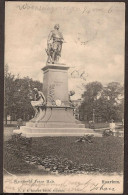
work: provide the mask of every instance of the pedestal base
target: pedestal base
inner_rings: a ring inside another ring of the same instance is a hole
[[[12,131],[14,132],[12,133],[20,134],[25,137],[27,138],[36,137],[52,137],[69,136],[83,136],[88,134],[90,135],[94,135],[94,137],[102,137],[102,134],[98,133],[97,133],[93,130],[85,128],[39,128],[33,127],[29,128],[31,127],[22,126],[20,129]]]
[[[76,120],[73,114],[73,109],[70,107],[64,107],[52,106],[48,106],[44,109],[40,108],[38,113],[36,117],[35,117],[30,121],[26,123],[26,127],[31,128],[31,127],[42,128],[42,129],[45,128],[84,128],[85,126],[85,125],[80,123],[80,121]]]
[[[48,107],[47,105],[46,109],[44,109],[40,108],[40,109],[37,116],[35,117],[30,121],[26,123],[26,126],[19,127],[21,128],[17,130],[12,131],[14,132],[12,133],[23,134],[21,135],[29,138],[30,137],[36,137],[55,136],[83,136],[87,134],[92,134],[95,136],[101,137],[102,135],[98,133],[96,133],[92,130],[90,129],[86,129],[84,124],[81,124],[80,121],[76,120],[73,114],[73,109],[70,107]]]

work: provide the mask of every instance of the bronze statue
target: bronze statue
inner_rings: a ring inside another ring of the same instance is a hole
[[[46,52],[48,56],[47,63],[51,63],[53,64],[59,61],[59,57],[61,57],[62,44],[63,44],[64,39],[62,34],[59,30],[59,24],[57,24],[54,26],[54,30],[51,31],[48,37],[47,46]]]
[[[34,101],[31,101],[31,105],[32,105],[35,111],[35,115],[36,117],[39,111],[40,107],[44,107],[46,104],[46,100],[44,95],[43,92],[37,90],[39,89],[35,88],[33,89],[35,96],[34,97]]]
[[[73,91],[69,91],[68,97],[69,95],[69,103],[71,107],[74,107],[74,105],[71,99],[71,95],[72,97],[75,93],[76,92],[72,90]]]

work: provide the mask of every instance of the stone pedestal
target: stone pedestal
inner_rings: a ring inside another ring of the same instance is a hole
[[[47,106],[55,106],[56,104],[56,100],[60,100],[61,102],[60,106],[69,106],[68,88],[68,69],[70,68],[64,65],[54,64],[48,64],[42,69],[44,73],[43,84],[43,92],[47,100]]]
[[[47,103],[45,108],[41,107],[40,108],[38,115],[35,117],[30,121],[26,123],[26,128],[31,128],[29,127],[36,128],[65,128],[84,128],[84,125],[79,123],[75,118],[73,114],[73,108],[69,106],[68,86],[68,69],[70,68],[64,65],[56,64],[48,64],[42,69],[44,74],[43,81],[43,92],[46,99]]]
[[[73,114],[73,109],[70,105],[69,103],[68,88],[68,69],[70,68],[62,64],[48,64],[42,69],[44,74],[43,83],[43,92],[45,96],[47,103],[45,109],[44,107],[40,107],[37,116],[33,118],[33,119],[26,123],[26,126],[22,126],[19,130],[15,130],[14,133],[22,133],[23,136],[28,137],[34,137],[53,136],[80,136],[91,133],[95,133],[93,131],[85,129],[85,125],[80,123],[80,121],[76,120],[74,115]]]

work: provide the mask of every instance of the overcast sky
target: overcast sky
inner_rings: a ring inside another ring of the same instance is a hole
[[[47,46],[47,39],[48,35],[56,23],[60,23],[60,30],[63,34],[66,43],[63,44],[62,55],[60,62],[64,63],[70,67],[69,74],[69,89],[76,89],[77,93],[80,93],[81,84],[93,81],[99,81],[105,84],[114,81],[123,82],[124,78],[124,52],[125,8],[125,4],[123,3],[82,3],[73,3],[43,2],[6,2],[5,17],[5,64],[8,64],[10,71],[16,75],[18,74],[22,77],[27,75],[35,80],[43,81],[43,74],[41,70],[46,64],[47,56],[45,50]],[[71,78],[70,74],[72,71],[75,76],[76,78]],[[78,78],[82,74],[83,78]],[[75,69],[77,72],[73,72]]]

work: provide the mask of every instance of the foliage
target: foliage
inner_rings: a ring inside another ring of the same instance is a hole
[[[109,121],[112,119],[116,120],[114,121],[118,121],[122,120],[123,116],[124,105],[123,88],[118,82],[114,82],[108,83],[109,84],[105,87],[99,82],[91,82],[93,83],[88,83],[85,87],[85,91],[82,96],[83,100],[83,102],[79,109],[80,114],[84,117],[81,117],[88,121],[93,119],[92,118],[93,114],[95,114],[95,119],[99,117],[101,117],[103,121]],[[86,115],[86,119],[85,117]]]
[[[42,90],[42,84],[38,81],[34,81],[30,78],[29,77],[19,78],[19,76],[17,76],[17,77],[11,74],[8,69],[8,67],[6,64],[5,69],[5,115],[6,119],[8,114],[9,115],[12,116],[12,120],[15,114],[16,118],[14,119],[16,120],[19,118],[21,118],[25,120],[29,120],[34,113],[34,111],[31,105],[30,101],[30,95],[32,92],[33,88],[37,88],[40,90]]]
[[[95,108],[97,112],[99,110],[98,107],[99,105],[97,103],[98,96],[101,94],[103,87],[101,83],[99,82],[91,82],[93,83],[89,83],[85,86],[85,90],[82,96],[83,100],[83,102],[80,107],[79,110],[80,110],[80,114],[84,116],[86,115],[86,119],[87,121],[92,120],[93,109]]]
[[[13,108],[13,96],[15,88],[14,86],[14,82],[15,78],[13,74],[12,76],[11,72],[10,74],[8,70],[8,65],[6,65],[5,68],[5,80],[4,78],[5,86],[4,84],[5,88],[4,103],[5,113],[4,111],[6,121],[7,123],[7,115],[9,115],[9,112],[10,114]]]

